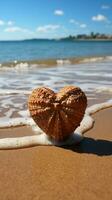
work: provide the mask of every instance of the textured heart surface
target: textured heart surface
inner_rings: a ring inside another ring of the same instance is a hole
[[[87,99],[85,94],[79,87],[71,86],[66,86],[57,93],[56,93],[50,89],[45,87],[38,88],[33,90],[32,94],[29,96],[28,105],[30,113],[33,119],[40,128],[48,135],[52,138],[58,141],[61,141],[67,138],[80,124],[84,115],[86,107],[87,107]]]

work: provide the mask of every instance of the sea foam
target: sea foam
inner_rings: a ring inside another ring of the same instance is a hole
[[[41,145],[54,145],[59,146],[68,145],[68,146],[76,144],[82,141],[83,139],[83,134],[92,128],[94,124],[94,119],[90,116],[97,112],[103,109],[105,109],[111,107],[112,107],[112,100],[110,101],[99,104],[94,105],[86,109],[85,115],[80,125],[75,131],[73,134],[72,132],[70,136],[67,140],[60,142],[50,138],[43,132],[41,131],[40,133],[40,128],[39,130],[37,125],[36,124],[37,128],[37,135],[32,136],[28,136],[15,138],[8,138],[0,139],[0,149],[9,149],[22,148],[34,146]],[[30,122],[29,125],[33,126],[32,125],[32,122]],[[28,122],[26,120],[26,125],[28,125]],[[15,126],[15,123],[14,124]]]

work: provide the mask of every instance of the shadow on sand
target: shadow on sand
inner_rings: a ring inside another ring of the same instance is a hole
[[[100,139],[96,140],[91,138],[85,137],[82,142],[79,145],[66,147],[63,148],[69,149],[75,152],[82,153],[86,153],[95,154],[99,156],[107,156],[112,155],[112,141],[104,140]]]

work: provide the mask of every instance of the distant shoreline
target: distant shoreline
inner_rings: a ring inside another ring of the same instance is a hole
[[[100,39],[96,38],[97,39],[85,39],[87,38],[83,39],[79,39],[75,38],[77,39],[73,38],[75,39],[64,38],[61,38],[57,39],[30,39],[20,40],[23,41],[48,41],[46,40],[51,41],[112,41],[112,38],[108,39],[102,39],[104,38]]]
[[[112,41],[112,39],[74,39],[74,41]]]
[[[27,42],[31,41],[34,42],[39,41],[43,41],[41,42],[46,41],[66,41],[64,42],[69,41],[73,41],[73,42],[77,41],[75,42],[80,41],[94,41],[92,42],[96,41],[100,42],[98,41],[104,41],[104,42],[108,41],[112,41],[112,38],[108,39],[102,39],[104,38],[100,39],[98,38],[94,39],[90,38],[92,39],[85,39],[87,38],[83,39],[79,39],[75,38],[77,39],[73,38],[75,39],[65,38],[57,38],[55,39],[56,38],[52,39],[41,38],[43,39],[39,38],[33,38],[35,39],[31,38],[33,39],[28,39],[14,40],[0,40],[0,42],[24,42],[29,41]]]

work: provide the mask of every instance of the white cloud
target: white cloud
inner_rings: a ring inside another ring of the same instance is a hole
[[[15,26],[11,27],[9,27],[4,30],[4,32],[11,32],[12,33],[17,32],[30,33],[30,30],[19,27]]]
[[[102,5],[101,8],[104,9],[110,9],[112,7],[109,5]]]
[[[60,28],[60,25],[56,25],[48,24],[50,25],[46,25],[37,27],[36,31],[38,32],[45,33],[56,30]]]
[[[79,25],[80,23],[74,19],[70,19],[69,22],[70,23],[74,24]]]
[[[69,19],[71,20],[68,22],[73,23],[76,21],[74,19]]]
[[[60,16],[64,15],[64,14],[63,10],[56,10],[55,9],[54,14]]]
[[[3,26],[1,25],[6,25],[10,26],[14,25],[14,21],[8,20],[10,21],[6,21],[0,20],[0,25]]]
[[[88,26],[84,23],[81,23],[75,20],[75,19],[71,19],[70,18],[69,23],[77,25],[81,28],[86,28]]]
[[[6,23],[2,20],[0,20],[0,26],[4,25]]]
[[[99,22],[103,21],[107,21],[107,17],[101,14],[96,15],[98,16],[93,16],[92,19],[94,21],[98,21]]]
[[[14,21],[9,21],[6,23],[10,26],[14,25]]]
[[[88,26],[85,24],[80,24],[81,29],[82,28],[86,28]]]

